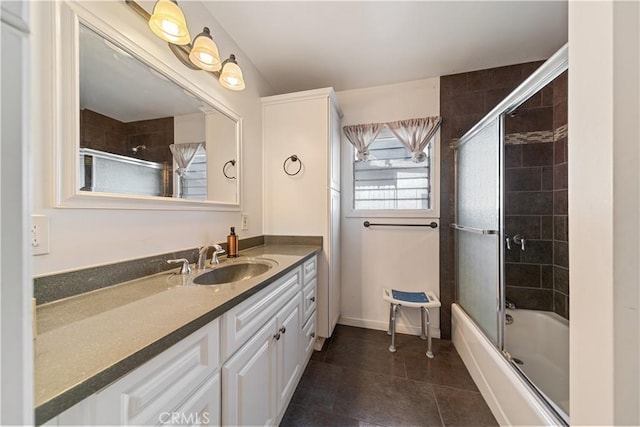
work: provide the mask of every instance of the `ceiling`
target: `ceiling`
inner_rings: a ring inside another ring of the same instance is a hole
[[[338,90],[362,88],[546,59],[567,42],[567,1],[251,1],[204,1],[204,4],[273,88],[275,94],[331,86]],[[242,66],[242,57],[237,59]]]

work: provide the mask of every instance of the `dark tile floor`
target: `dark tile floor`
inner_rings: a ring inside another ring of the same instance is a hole
[[[451,426],[493,426],[498,424],[479,392],[452,343],[447,340],[433,339],[434,360],[426,357],[426,342],[415,336],[400,334],[396,336],[396,353],[389,353],[390,338],[386,332],[338,325],[322,352],[314,352],[280,425],[285,426]]]

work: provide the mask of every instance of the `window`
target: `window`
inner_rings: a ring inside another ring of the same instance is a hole
[[[178,185],[179,191],[175,194],[180,194],[181,198],[193,200],[207,200],[207,179],[206,175],[207,163],[206,151],[203,146],[200,146],[192,162],[189,166],[186,174],[182,177],[178,177]]]
[[[388,129],[384,129],[369,147],[369,161],[353,161],[353,209],[358,210],[426,210],[432,209],[431,191],[431,168],[433,139],[425,150],[426,160],[419,163],[412,162],[411,153]]]

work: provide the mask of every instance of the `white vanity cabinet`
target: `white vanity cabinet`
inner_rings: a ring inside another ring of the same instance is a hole
[[[318,258],[314,255],[250,297],[233,307],[224,314],[118,380],[45,423],[46,426],[69,425],[212,425],[239,426],[278,425],[283,416],[312,353],[316,328],[316,291]]]
[[[342,114],[337,104],[333,88],[320,89],[262,98],[263,114],[264,233],[270,235],[323,236],[323,251],[318,255],[317,270],[317,332],[320,337],[330,337],[340,314],[340,265],[338,252],[340,235],[340,126]],[[295,154],[300,162],[284,161]],[[300,172],[293,176],[287,175],[297,172],[300,167]]]
[[[223,425],[276,425],[281,418],[302,374],[304,366],[300,353],[302,337],[302,268],[298,267],[262,291],[232,309],[223,316],[223,330],[228,334],[224,341],[235,349],[236,341],[231,335],[236,336],[239,329],[248,334],[250,328],[242,328],[243,320],[245,324],[253,323],[253,334],[236,352],[225,350],[225,354],[232,354],[222,367],[222,421]],[[249,322],[253,319],[261,319],[260,322]],[[265,318],[264,314],[276,313]]]

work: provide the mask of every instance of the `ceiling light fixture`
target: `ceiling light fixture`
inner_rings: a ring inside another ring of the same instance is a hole
[[[190,69],[206,71],[214,75],[222,86],[230,90],[239,91],[245,89],[245,84],[241,69],[238,65],[234,53],[230,57],[221,63],[217,46],[211,36],[209,28],[204,27],[202,32],[195,37],[192,44],[183,12],[174,0],[158,0],[153,9],[153,14],[149,14],[146,10],[133,0],[125,0],[126,4],[139,15],[148,22],[150,29],[160,38],[168,42],[169,48],[180,61]]]

